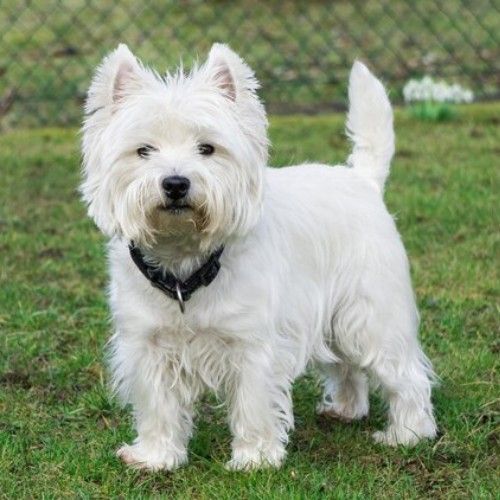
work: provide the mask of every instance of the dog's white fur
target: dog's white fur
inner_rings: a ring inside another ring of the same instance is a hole
[[[236,469],[282,464],[288,432],[293,426],[291,384],[311,363],[319,367],[324,377],[324,395],[317,411],[346,420],[362,418],[368,414],[368,375],[381,387],[389,403],[389,425],[373,435],[376,441],[391,445],[416,443],[420,438],[435,436],[436,428],[430,400],[432,369],[417,340],[418,318],[405,251],[393,220],[383,203],[383,190],[394,148],[391,106],[381,83],[359,61],[353,65],[349,85],[350,108],[347,123],[353,149],[347,167],[310,164],[279,169],[267,168],[267,117],[255,91],[259,86],[250,68],[225,45],[215,44],[206,63],[186,75],[181,71],[162,78],[142,65],[123,44],[102,62],[89,89],[83,133],[84,181],[81,188],[90,215],[105,234],[109,235],[110,301],[116,331],[111,340],[111,363],[115,388],[133,408],[138,436],[132,445],[123,446],[117,453],[127,463],[151,469],[173,469],[187,461],[187,445],[192,432],[193,404],[207,388],[226,398],[233,441],[229,467]],[[225,244],[220,273],[208,287],[196,290],[182,315],[178,304],[151,286],[131,261],[127,248],[132,239],[148,257],[185,279],[221,244]],[[174,174],[185,176],[192,182],[188,198],[193,210],[176,214],[163,210],[162,178]],[[135,150],[145,143],[157,148],[148,158],[139,158]],[[216,152],[210,157],[198,153],[198,143],[213,143]]]

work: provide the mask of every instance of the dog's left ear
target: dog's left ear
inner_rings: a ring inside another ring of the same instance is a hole
[[[253,71],[242,59],[225,44],[215,43],[211,49],[205,67],[209,83],[213,85],[227,98],[232,101],[238,101],[239,98],[249,94],[254,95],[256,90],[260,87],[259,83],[256,79]]]
[[[154,77],[151,72],[146,69],[125,44],[120,44],[117,48],[106,56],[98,67],[95,73],[89,89],[85,106],[86,113],[91,113],[97,109],[119,105],[130,95],[141,91],[148,83],[154,81]]]

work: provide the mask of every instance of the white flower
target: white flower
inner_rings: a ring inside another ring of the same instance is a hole
[[[469,103],[473,101],[474,96],[472,91],[463,87],[458,84],[454,84],[450,85],[443,81],[438,82],[433,80],[430,76],[425,76],[420,80],[410,79],[405,85],[403,89],[403,95],[406,102],[417,102],[426,101],[441,102],[460,103],[462,102]]]

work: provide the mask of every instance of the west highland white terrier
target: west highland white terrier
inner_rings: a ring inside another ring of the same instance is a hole
[[[313,364],[324,378],[324,393],[316,411],[348,422],[368,415],[368,378],[381,388],[389,404],[388,428],[373,435],[375,442],[410,445],[437,434],[431,401],[432,368],[417,339],[418,317],[405,250],[394,222],[383,201],[383,191],[394,150],[392,110],[384,88],[362,63],[356,61],[350,74],[347,128],[354,147],[345,167],[310,164],[278,169],[268,167],[267,115],[255,91],[260,87],[250,67],[224,44],[214,44],[205,63],[186,74],[181,70],[161,76],[142,65],[125,45],[121,45],[100,64],[89,90],[83,132],[84,179],[81,188],[90,216],[109,239],[110,301],[115,330],[110,342],[110,359],[115,391],[133,408],[137,439],[116,452],[124,462],[139,468],[172,470],[187,461],[187,445],[193,430],[193,405],[207,389],[214,391],[226,400],[233,441],[229,469],[247,469],[283,463],[288,434],[293,427],[292,382]]]

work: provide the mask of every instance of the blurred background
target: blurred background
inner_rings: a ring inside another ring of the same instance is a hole
[[[81,106],[93,70],[103,56],[120,42],[126,42],[145,63],[153,65],[160,71],[174,68],[181,58],[188,68],[195,58],[203,59],[213,41],[230,42],[233,49],[240,53],[255,70],[263,86],[261,95],[272,113],[318,112],[342,109],[345,101],[347,74],[355,57],[366,61],[390,87],[392,101],[402,101],[402,87],[408,79],[425,75],[437,76],[473,89],[476,101],[499,98],[500,68],[500,0],[400,0],[272,1],[132,0],[0,0],[0,123],[3,127],[78,124],[81,117]]]

